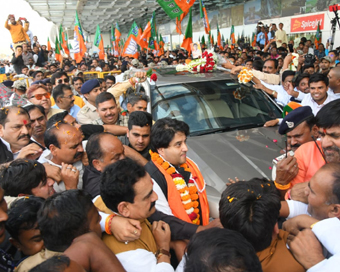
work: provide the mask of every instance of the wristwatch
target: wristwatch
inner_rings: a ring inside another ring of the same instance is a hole
[[[171,257],[171,256],[170,252],[164,249],[158,249],[156,253],[155,252],[156,259],[157,259],[163,255],[165,255],[169,257],[170,259]]]
[[[274,90],[272,93],[272,96],[274,96],[276,92]]]

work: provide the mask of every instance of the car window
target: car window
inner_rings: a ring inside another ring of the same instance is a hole
[[[267,121],[272,119],[281,117],[281,113],[277,106],[260,91],[253,88],[238,84],[231,80],[219,80],[213,81],[187,83],[156,87],[151,94],[152,111],[153,119],[157,120],[165,117],[169,117],[184,121],[190,126],[191,133],[196,132],[203,132],[216,129],[235,129],[244,127],[248,128],[262,126]]]

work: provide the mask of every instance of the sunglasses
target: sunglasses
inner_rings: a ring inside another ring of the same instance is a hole
[[[63,79],[58,79],[57,82],[58,84],[69,83],[69,79],[67,78]]]
[[[50,93],[47,93],[43,94],[38,94],[30,97],[32,98],[36,98],[38,100],[42,100],[43,96],[44,97],[47,99],[48,99],[52,96],[51,95]]]

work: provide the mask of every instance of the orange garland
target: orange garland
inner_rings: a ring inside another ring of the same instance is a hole
[[[170,175],[171,175],[173,179],[177,189],[180,194],[185,194],[181,198],[183,206],[193,224],[200,225],[199,215],[199,211],[198,206],[199,206],[197,188],[194,182],[190,182],[187,186],[183,178],[179,173],[176,177],[172,176],[177,172],[175,168],[168,162],[163,159],[157,152],[152,152],[150,149],[151,160],[155,163],[159,165]],[[186,163],[180,165],[185,171],[191,173],[190,169]],[[179,188],[181,184],[184,188]],[[191,175],[191,179],[193,179]]]

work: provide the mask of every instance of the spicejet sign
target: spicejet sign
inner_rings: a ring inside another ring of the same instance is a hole
[[[316,15],[308,16],[293,18],[291,20],[291,32],[300,32],[315,31],[317,30],[318,22],[320,23],[320,29],[321,31],[324,27],[324,14],[320,14]]]

